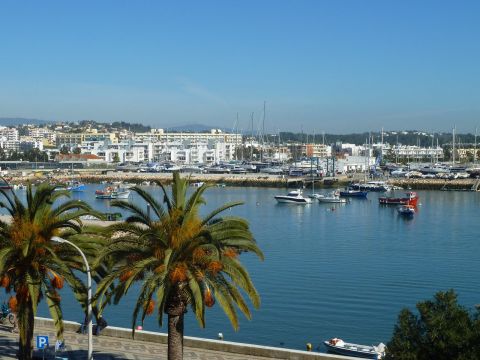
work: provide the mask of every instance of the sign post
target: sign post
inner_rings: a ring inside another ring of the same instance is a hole
[[[38,349],[44,350],[43,351],[43,360],[45,357],[45,349],[48,348],[49,343],[48,340],[49,340],[48,336],[44,335],[38,335],[36,339],[37,350]]]

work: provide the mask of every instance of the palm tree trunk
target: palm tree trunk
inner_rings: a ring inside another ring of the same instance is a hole
[[[166,303],[165,311],[168,315],[168,360],[183,360],[183,345],[184,323],[184,315],[186,311],[187,304],[182,291],[186,285],[183,281],[179,283],[175,284],[175,288],[171,292]]]
[[[184,315],[183,313],[179,315],[168,315],[168,360],[183,360],[183,344],[184,322]]]
[[[25,305],[19,307],[18,317],[19,333],[19,351],[18,355],[20,360],[31,360],[33,356],[33,350],[32,343],[34,331],[34,316],[33,309],[31,301],[26,301]]]

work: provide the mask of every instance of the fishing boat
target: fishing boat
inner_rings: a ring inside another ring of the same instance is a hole
[[[97,190],[95,193],[95,197],[98,199],[126,199],[128,198],[130,194],[130,190],[122,188],[116,187],[111,187],[109,186],[102,190]]]
[[[78,181],[72,181],[67,184],[66,189],[67,190],[74,192],[80,192],[85,190],[86,189],[86,185],[85,184]]]
[[[348,201],[344,198],[341,198],[339,192],[337,191],[335,191],[330,194],[326,196],[316,196],[316,199],[321,203],[345,203]]]
[[[290,191],[287,195],[277,195],[273,197],[280,203],[299,204],[308,204],[312,202],[311,198],[305,197],[303,196],[302,191],[302,190],[298,189],[299,190],[294,190]]]
[[[399,214],[403,216],[410,217],[414,215],[416,211],[415,212],[415,207],[411,205],[401,205],[403,206],[399,206],[397,210]]]
[[[365,198],[367,197],[368,191],[356,190],[350,188],[346,188],[345,190],[339,192],[339,196],[342,197],[348,197]]]
[[[382,343],[376,346],[362,345],[351,343],[344,342],[342,339],[336,338],[329,339],[331,340],[324,341],[324,345],[330,352],[342,355],[351,356],[369,359],[382,359],[385,355],[385,345]]]
[[[380,204],[391,205],[409,205],[416,206],[418,201],[418,196],[416,192],[407,192],[404,197],[381,197],[379,198],[379,202]]]

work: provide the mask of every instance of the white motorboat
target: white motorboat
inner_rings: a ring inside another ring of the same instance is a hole
[[[319,202],[324,203],[346,203],[347,201],[347,199],[343,198],[341,198],[339,192],[337,191],[335,191],[330,194],[326,196],[317,196],[316,198]]]
[[[308,204],[312,202],[311,198],[305,197],[303,196],[302,192],[300,189],[291,191],[286,195],[277,195],[273,197],[280,203],[301,204]]]
[[[399,214],[408,217],[410,217],[414,215],[416,211],[415,212],[415,207],[412,205],[403,205],[399,207],[398,208],[397,210]]]
[[[362,345],[344,342],[342,339],[334,338],[327,341],[323,341],[325,346],[330,352],[343,355],[363,358],[374,359],[382,359],[385,355],[386,346],[382,343],[376,346]]]

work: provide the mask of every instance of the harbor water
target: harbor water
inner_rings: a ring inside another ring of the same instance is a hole
[[[191,336],[215,338],[220,331],[225,340],[300,349],[308,342],[321,351],[321,341],[333,337],[341,337],[346,341],[368,344],[389,341],[398,313],[404,307],[414,308],[417,301],[431,298],[438,290],[455,289],[459,296],[459,302],[471,309],[480,301],[480,277],[477,270],[480,251],[478,216],[480,193],[466,192],[419,191],[420,200],[417,214],[411,220],[398,215],[395,207],[385,207],[378,204],[378,193],[369,193],[368,199],[353,199],[345,205],[313,203],[309,205],[277,204],[272,196],[285,192],[281,189],[218,187],[207,190],[205,213],[226,202],[241,200],[246,203],[226,213],[248,218],[254,235],[265,255],[263,262],[248,253],[240,258],[248,269],[261,296],[261,309],[253,311],[253,319],[249,321],[240,315],[240,330],[235,332],[217,305],[206,311],[206,328],[201,330],[190,310],[186,315],[185,334]],[[133,289],[118,305],[109,307],[104,315],[110,325],[130,327],[136,294]],[[85,200],[99,210],[113,212],[118,210],[110,207],[109,200],[95,200],[94,191],[102,185],[88,185],[85,192],[72,194],[74,198]],[[62,293],[62,303],[65,319],[82,322],[83,318],[80,308],[66,288]],[[166,325],[159,328],[155,314],[146,319],[143,329],[166,332]],[[44,302],[39,310],[39,316],[49,316]],[[145,187],[159,196],[159,187]],[[133,193],[129,200],[141,204]]]

